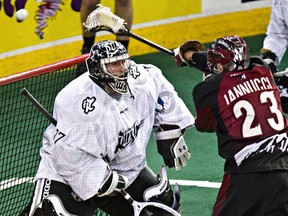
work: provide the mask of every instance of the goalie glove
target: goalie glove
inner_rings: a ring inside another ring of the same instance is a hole
[[[109,169],[109,173],[101,185],[99,190],[98,191],[97,196],[99,197],[108,196],[112,196],[116,194],[115,192],[120,192],[122,188],[123,189],[126,189],[128,185],[128,179],[126,176],[119,174],[115,171],[113,171]]]
[[[194,40],[190,40],[185,42],[184,43],[175,49],[174,50],[174,54],[176,65],[179,67],[188,66],[186,65],[193,66],[194,66],[194,63],[190,60],[185,60],[184,55],[185,52],[190,51],[204,51],[206,50],[204,46],[201,42]]]
[[[269,49],[262,48],[261,50],[260,48],[260,55],[264,61],[265,61],[272,72],[273,74],[279,71],[276,66],[275,63],[276,58],[277,58],[276,54]]]
[[[175,170],[180,170],[181,164],[183,167],[187,165],[186,160],[188,160],[191,156],[188,149],[181,131],[180,127],[175,125],[162,125],[160,126],[159,126],[158,130],[154,132],[155,140],[156,140],[158,153],[163,157],[165,164],[170,168],[174,166]],[[164,128],[165,127],[169,130],[163,130]]]

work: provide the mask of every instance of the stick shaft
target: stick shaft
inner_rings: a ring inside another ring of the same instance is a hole
[[[21,91],[22,94],[31,102],[32,102],[32,104],[47,118],[55,127],[57,123],[57,122],[49,112],[40,104],[26,88],[23,88]]]
[[[174,53],[170,50],[155,43],[136,34],[130,31],[129,32],[128,30],[127,35],[132,37],[133,38],[150,46],[158,50],[170,55],[174,57]]]

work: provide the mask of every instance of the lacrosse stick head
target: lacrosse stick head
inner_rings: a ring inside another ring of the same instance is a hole
[[[89,14],[86,20],[83,24],[86,27],[87,31],[97,32],[98,31],[109,31],[115,34],[122,34],[128,31],[127,27],[126,26],[125,20],[119,17],[112,13],[111,9],[108,7],[103,6],[100,4],[98,4],[96,9]]]

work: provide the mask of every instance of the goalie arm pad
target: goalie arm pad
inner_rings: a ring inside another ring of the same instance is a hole
[[[182,164],[183,167],[187,165],[186,160],[188,160],[191,156],[187,146],[184,139],[183,134],[179,126],[175,125],[169,125],[169,127],[166,126],[168,125],[160,125],[157,131],[154,132],[154,136],[157,144],[157,149],[159,154],[163,157],[165,164],[166,165],[170,168],[174,167],[176,169],[174,170],[179,170]]]
[[[174,54],[176,65],[180,67],[189,65],[190,66],[195,66],[195,64],[192,60],[192,54],[195,52],[200,51],[204,51],[206,50],[204,46],[201,42],[194,40],[190,40],[185,42],[175,49],[174,50]]]
[[[120,192],[122,188],[123,189],[127,188],[128,184],[128,179],[126,176],[119,174],[115,171],[109,170],[109,174],[108,175],[104,180],[102,184],[101,183],[100,188],[98,191],[97,196],[100,197],[112,195],[116,194],[114,193],[116,192]]]

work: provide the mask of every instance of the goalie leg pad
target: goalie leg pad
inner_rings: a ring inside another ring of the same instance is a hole
[[[42,207],[43,215],[46,216],[44,215],[55,216],[60,216],[58,215],[65,216],[76,216],[76,215],[68,213],[69,212],[65,209],[63,204],[58,196],[54,195],[50,195],[45,199],[43,201]]]
[[[160,180],[159,184],[156,185],[148,188],[144,191],[143,196],[144,201],[146,202],[150,200],[152,196],[153,197],[157,196],[161,194],[162,194],[169,185],[169,183],[167,173],[165,168],[163,167],[161,167],[160,176]]]
[[[179,212],[181,210],[180,197],[180,191],[179,187],[176,183],[173,191],[169,183],[169,181],[165,167],[161,167],[161,170],[159,176],[159,183],[156,185],[148,188],[144,191],[143,195],[144,201],[149,202],[149,201],[154,202],[156,202],[164,204],[170,207]]]
[[[34,209],[32,213],[28,215],[35,216],[60,216],[58,215],[65,216],[76,216],[76,215],[69,213],[65,208],[62,202],[58,196],[54,195],[49,195],[44,199],[43,199],[41,203],[41,207],[36,207],[38,208]]]

